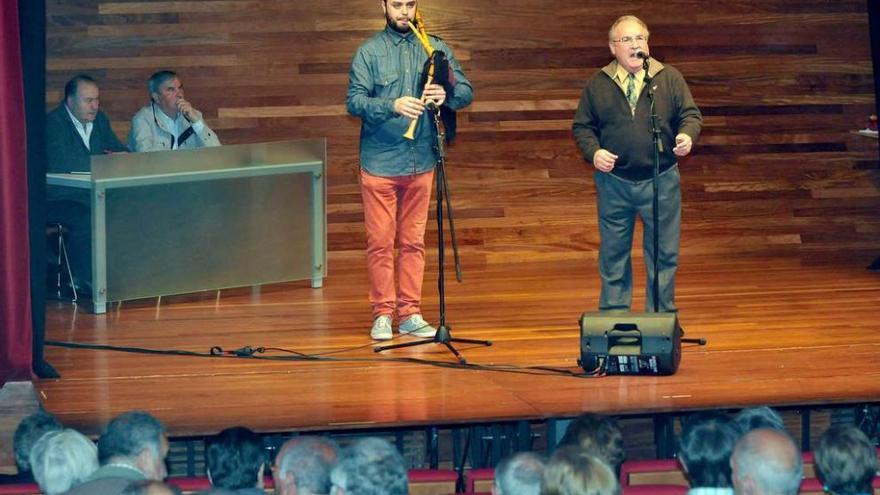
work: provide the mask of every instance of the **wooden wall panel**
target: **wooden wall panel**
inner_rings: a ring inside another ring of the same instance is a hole
[[[422,7],[431,32],[448,39],[476,88],[476,102],[459,115],[459,139],[448,155],[450,182],[464,258],[470,263],[507,263],[519,260],[595,259],[598,241],[591,167],[584,163],[570,136],[570,122],[585,80],[609,60],[606,29],[620,14],[635,13],[650,25],[652,54],[682,70],[707,120],[703,135],[692,156],[683,161],[684,209],[683,255],[802,255],[811,262],[839,255],[870,257],[880,246],[877,142],[850,132],[864,126],[874,106],[873,81],[865,0],[765,0],[633,2],[625,4],[586,0],[480,0],[423,0]],[[169,68],[180,72],[188,94],[226,144],[327,136],[329,143],[329,235],[332,257],[359,256],[363,249],[362,213],[357,183],[357,138],[360,122],[346,114],[344,104],[349,60],[358,44],[384,25],[378,0],[341,0],[331,3],[285,0],[130,1],[48,0],[48,107],[59,101],[62,84],[77,72],[89,72],[101,82],[103,105],[121,138],[129,131],[128,119],[146,100],[145,79],[155,70]],[[430,225],[429,243],[437,237]]]

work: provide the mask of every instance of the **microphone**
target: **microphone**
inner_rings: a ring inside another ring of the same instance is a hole
[[[650,56],[648,53],[641,49],[637,49],[635,53],[636,57],[643,60],[647,60]]]

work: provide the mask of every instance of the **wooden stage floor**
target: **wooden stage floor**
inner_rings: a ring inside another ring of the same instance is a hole
[[[578,370],[580,313],[594,309],[599,288],[594,261],[464,265],[464,284],[448,283],[447,318],[455,337],[492,339],[493,347],[460,346],[470,364],[511,368],[501,371],[434,366],[390,358],[415,358],[455,364],[451,354],[438,344],[374,354],[368,334],[369,316],[363,259],[355,256],[332,256],[325,288],[314,290],[304,282],[127,302],[97,317],[65,303],[49,301],[46,332],[49,340],[207,353],[212,346],[233,349],[245,346],[280,348],[336,360],[292,361],[137,354],[113,351],[47,347],[47,358],[64,377],[34,384],[46,407],[68,425],[92,435],[116,413],[136,408],[150,411],[166,422],[172,436],[197,436],[240,424],[262,432],[463,424],[492,421],[573,416],[584,411],[633,414],[766,404],[781,406],[857,403],[880,401],[880,334],[877,330],[880,274],[865,271],[867,259],[847,257],[810,264],[796,257],[730,258],[685,256],[679,274],[677,301],[687,336],[708,338],[706,347],[684,346],[680,369],[674,376],[579,378],[528,373],[520,368],[542,366]],[[437,321],[436,269],[428,269],[425,286],[425,317]],[[635,259],[637,290],[643,285],[642,259]],[[638,293],[634,307],[643,308],[643,297]],[[291,356],[281,352],[266,352],[266,356]]]

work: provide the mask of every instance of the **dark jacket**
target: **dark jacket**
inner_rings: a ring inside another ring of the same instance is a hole
[[[625,95],[614,79],[618,64],[615,60],[591,77],[583,90],[572,128],[575,139],[586,161],[591,162],[596,151],[602,148],[619,156],[611,173],[621,178],[637,181],[652,177],[654,145],[651,130],[650,105],[647,86],[641,91],[634,116],[631,111]],[[672,67],[651,59],[649,74],[653,79],[654,97],[663,150],[660,156],[660,173],[677,164],[677,157],[672,151],[675,146],[675,136],[679,133],[688,134],[695,143],[702,128],[702,117],[681,73]]]
[[[94,126],[90,135],[90,149],[86,148],[69,115],[63,102],[47,115],[46,125],[47,171],[51,173],[66,173],[74,171],[90,172],[90,156],[103,154],[108,151],[120,152],[129,150],[121,143],[111,128],[110,121],[103,112],[98,112],[94,122]],[[48,199],[53,201],[64,200],[73,200],[87,203],[87,194],[82,191],[72,191],[68,188],[49,187],[48,192]]]

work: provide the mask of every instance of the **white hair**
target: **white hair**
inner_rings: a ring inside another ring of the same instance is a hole
[[[612,25],[609,29],[608,35],[609,41],[613,41],[616,36],[616,30],[619,25],[625,22],[633,22],[638,24],[645,30],[645,35],[647,38],[650,34],[646,23],[637,17],[632,15],[625,15],[618,18]]]
[[[764,494],[794,495],[798,493],[803,476],[803,464],[801,455],[790,435],[786,431],[767,428],[759,428],[748,433],[737,442],[730,462],[735,470],[734,483],[735,487],[742,479],[751,478]]]
[[[80,433],[72,429],[63,430],[47,433],[36,443],[31,451],[29,459],[34,477],[44,494],[49,495],[61,494],[85,480],[99,467],[97,457],[97,447],[92,441]]]

